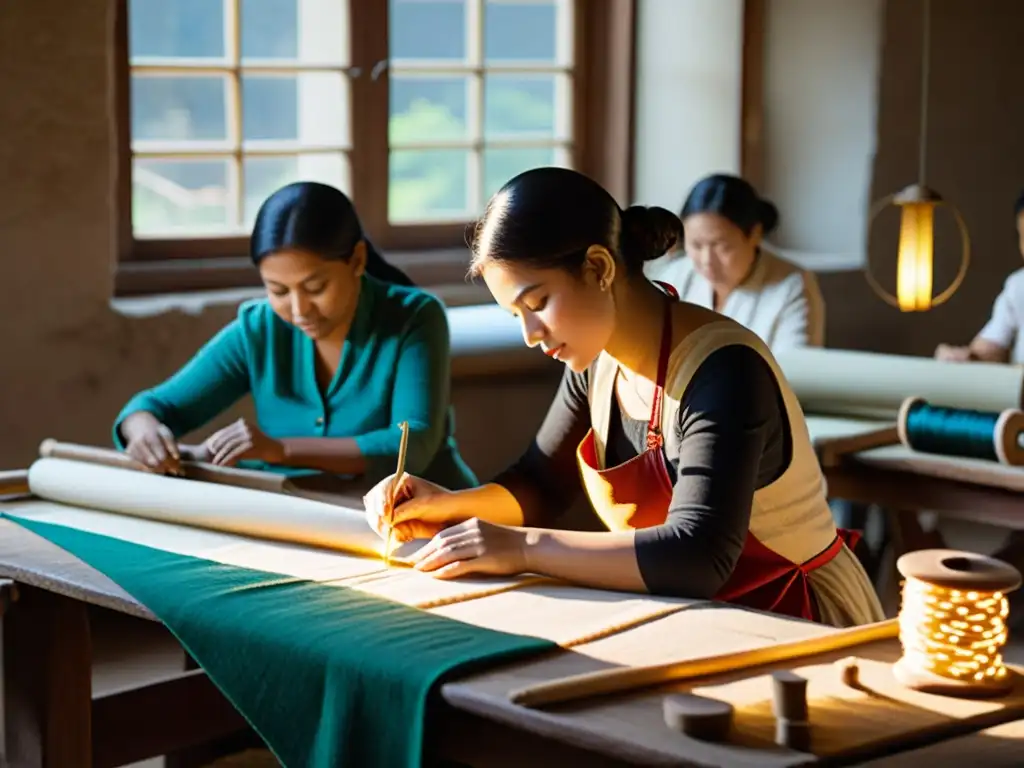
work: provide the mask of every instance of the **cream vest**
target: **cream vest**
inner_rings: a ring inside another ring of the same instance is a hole
[[[827,501],[825,483],[801,407],[769,349],[759,337],[734,321],[724,319],[712,321],[694,330],[674,347],[668,363],[661,428],[665,441],[664,451],[671,454],[677,450],[676,426],[680,403],[695,372],[711,353],[725,346],[743,344],[756,350],[770,365],[783,396],[791,434],[792,456],[788,467],[780,477],[754,493],[749,530],[761,543],[795,564],[801,564],[827,548],[838,534]],[[602,353],[591,369],[588,389],[593,433],[598,466],[605,469],[605,453],[618,364],[611,356]]]

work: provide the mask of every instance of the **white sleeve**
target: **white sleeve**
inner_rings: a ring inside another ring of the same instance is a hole
[[[995,300],[990,319],[979,333],[978,337],[997,345],[1002,348],[1008,349],[1013,345],[1019,326],[1018,312],[1013,300],[1014,296],[1012,281],[1016,275],[1016,273],[1006,280],[1003,290]]]
[[[775,349],[798,346],[820,347],[824,345],[825,325],[825,304],[815,275],[807,270],[791,276],[786,282],[792,281],[793,286],[776,322],[771,347]]]

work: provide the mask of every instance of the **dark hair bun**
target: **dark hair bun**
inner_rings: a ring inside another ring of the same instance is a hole
[[[629,206],[621,215],[622,226],[620,238],[620,248],[623,258],[630,262],[642,262],[656,259],[665,254],[683,239],[683,226],[678,216],[666,209],[659,207]]]
[[[777,208],[773,203],[761,197],[758,202],[759,214],[759,219],[762,226],[763,234],[766,235],[770,233],[777,227],[779,220],[779,213]]]

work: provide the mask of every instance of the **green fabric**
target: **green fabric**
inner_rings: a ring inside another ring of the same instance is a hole
[[[276,315],[265,298],[242,303],[236,318],[215,335],[183,367],[165,381],[132,397],[116,418],[112,432],[116,447],[125,448],[120,426],[129,414],[147,410],[180,437],[199,429],[246,395],[252,395],[260,429],[272,438],[354,438],[368,463],[367,478],[375,482],[394,471],[401,437],[397,424],[409,421],[406,471],[455,490],[475,486],[478,480],[457,452],[454,419],[451,403],[450,341],[446,310],[437,298],[420,289],[392,284],[363,275],[357,309],[334,378],[322,394],[315,379],[315,349],[312,339]],[[258,465],[248,461],[244,466],[295,475],[311,473],[307,470]]]
[[[163,622],[258,733],[286,768],[398,768],[421,765],[424,722],[428,697],[443,675],[556,648],[549,640],[487,630],[353,590],[183,556],[92,533],[3,514],[10,519],[50,541],[106,575],[156,615]]]

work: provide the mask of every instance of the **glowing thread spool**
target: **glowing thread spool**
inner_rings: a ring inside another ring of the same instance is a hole
[[[1002,654],[1008,635],[1006,623],[1009,608],[1005,594],[1021,586],[1021,574],[1008,564],[990,557],[950,550],[923,550],[903,555],[897,562],[898,569],[905,578],[899,624],[903,655],[894,668],[895,677],[902,685],[924,692],[974,698],[994,697],[1010,692],[1018,675],[1004,665]]]
[[[897,421],[897,431],[901,442],[907,447],[921,452],[982,459],[1015,466],[1024,465],[1024,411],[1009,409],[998,413],[934,406],[917,397],[910,397],[902,402]]]

